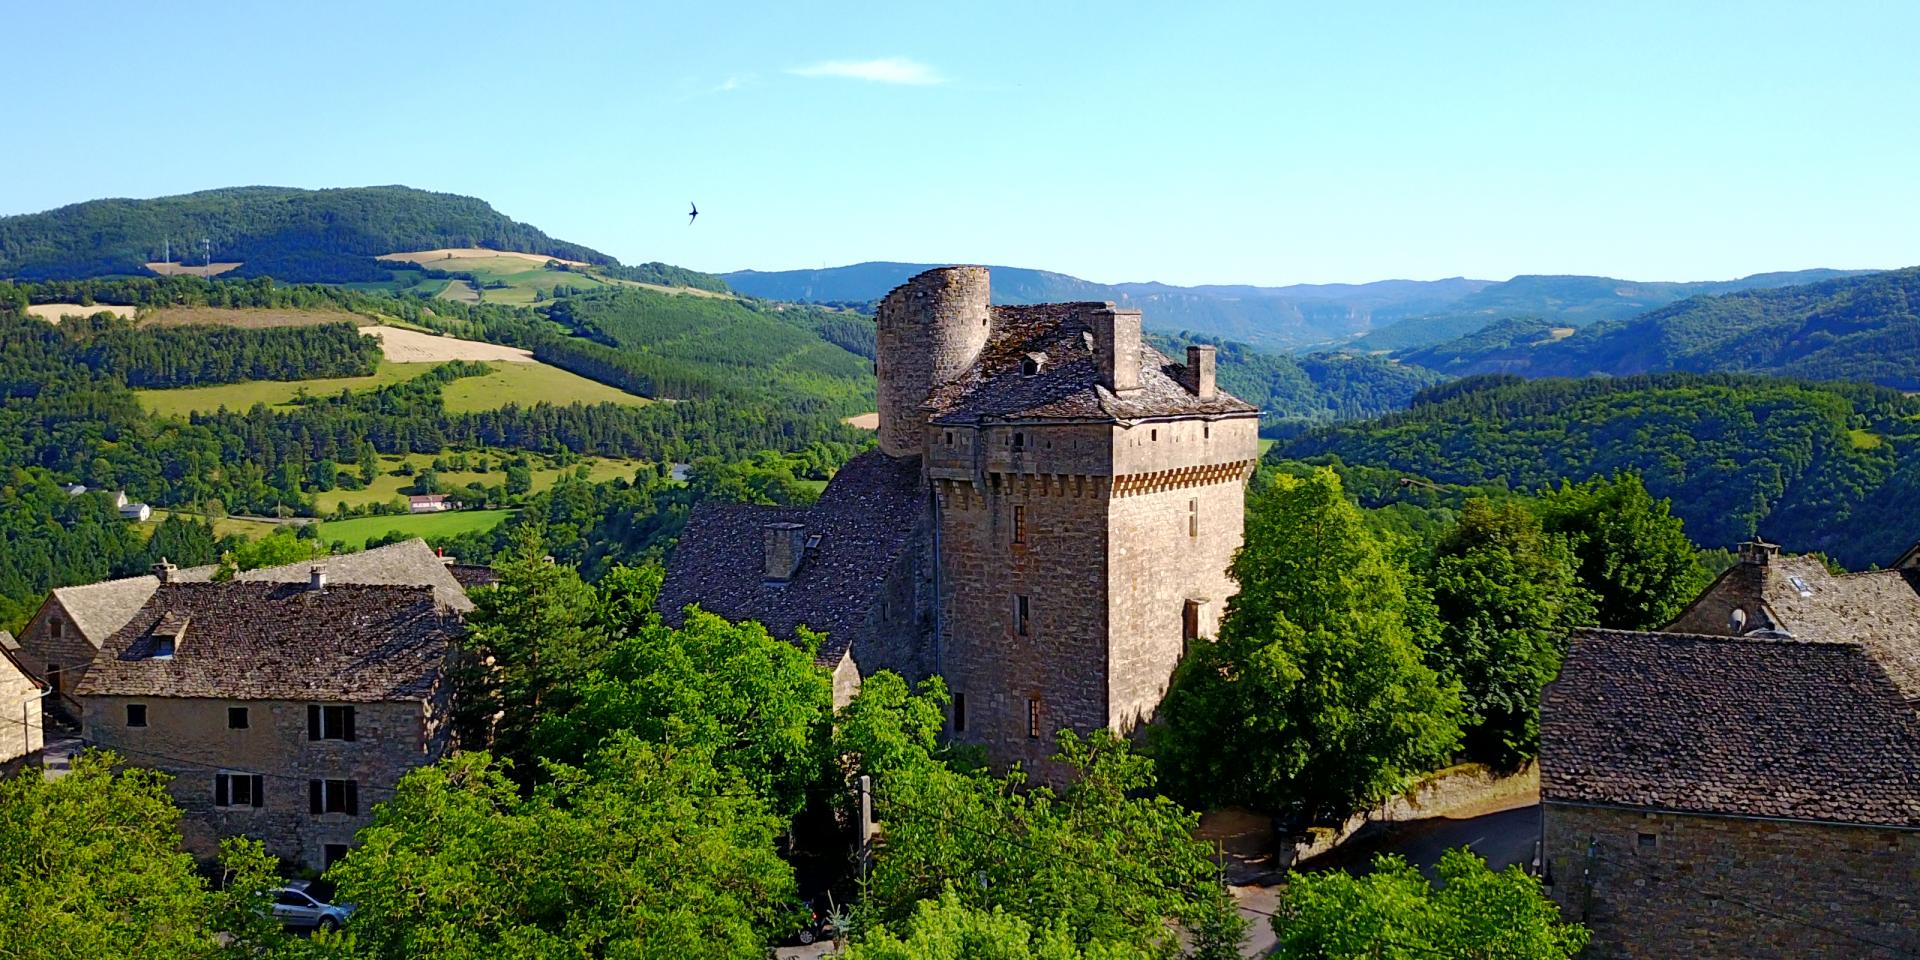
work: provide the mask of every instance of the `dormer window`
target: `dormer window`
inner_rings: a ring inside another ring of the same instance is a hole
[[[173,612],[167,612],[150,631],[152,646],[149,656],[156,659],[173,657],[189,623],[189,618]]]
[[[1023,376],[1030,377],[1038,375],[1041,371],[1047,359],[1046,353],[1035,352],[1027,354],[1021,361],[1021,372]]]

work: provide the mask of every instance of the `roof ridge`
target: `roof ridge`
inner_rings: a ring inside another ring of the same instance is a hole
[[[1792,636],[1762,636],[1754,634],[1736,635],[1693,633],[1653,630],[1630,630],[1614,628],[1578,627],[1571,632],[1578,635],[1624,637],[1665,642],[1671,640],[1700,641],[1735,644],[1790,646],[1824,646],[1840,648],[1864,648],[1860,641]]]

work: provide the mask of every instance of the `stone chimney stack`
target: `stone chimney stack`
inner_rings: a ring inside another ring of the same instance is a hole
[[[175,582],[178,568],[163,557],[158,562],[152,565],[151,572],[161,584],[170,584]]]
[[[791,580],[804,558],[805,550],[806,528],[803,524],[790,522],[778,522],[764,525],[764,579],[769,582],[783,584]]]
[[[1769,565],[1772,558],[1778,555],[1780,549],[1778,545],[1756,539],[1739,544],[1738,550],[1740,562],[1744,565],[1763,567]]]
[[[1189,345],[1187,349],[1187,359],[1183,380],[1184,386],[1200,400],[1205,401],[1213,400],[1217,396],[1216,375],[1216,347],[1209,345]]]
[[[1117,395],[1124,395],[1140,389],[1141,342],[1141,312],[1136,309],[1121,309],[1110,304],[1094,313],[1092,320],[1095,360],[1101,384]]]
[[[315,564],[310,567],[309,586],[310,591],[320,591],[325,589],[327,580],[325,565]]]

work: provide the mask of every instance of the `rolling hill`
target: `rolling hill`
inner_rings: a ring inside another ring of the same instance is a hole
[[[480,199],[395,186],[312,190],[254,185],[150,199],[100,199],[41,212],[0,218],[0,277],[35,280],[164,273],[209,262],[215,268],[236,264],[219,275],[232,278],[271,276],[283,282],[375,283],[392,280],[395,267],[375,261],[384,254],[445,248],[471,248],[528,253],[578,263],[610,277],[646,282],[679,276],[721,286],[710,277],[661,264],[626,267],[604,252],[551,237],[533,226],[511,220]],[[161,262],[171,247],[173,267]]]
[[[1693,297],[1630,319],[1606,321],[1575,331],[1539,319],[1503,320],[1460,339],[1401,353],[1403,361],[1458,376],[1507,371],[1531,377],[1604,375],[1619,376],[1667,371],[1768,373],[1817,380],[1859,380],[1906,390],[1920,390],[1920,267],[1881,273],[1840,277],[1811,284]]]

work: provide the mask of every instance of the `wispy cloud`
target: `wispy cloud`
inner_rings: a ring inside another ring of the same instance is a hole
[[[934,85],[944,83],[946,79],[930,66],[907,58],[890,57],[865,60],[840,60],[824,61],[790,69],[789,74],[813,78],[839,78],[898,85]]]
[[[726,93],[736,91],[757,81],[759,75],[752,73],[730,76],[719,84],[712,88],[711,93]]]

